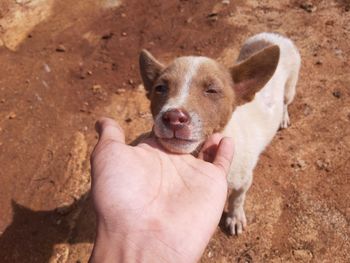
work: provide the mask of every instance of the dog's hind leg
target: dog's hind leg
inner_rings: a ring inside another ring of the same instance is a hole
[[[289,105],[293,100],[295,96],[296,92],[296,86],[298,79],[300,64],[300,57],[298,53],[292,66],[292,69],[288,78],[285,84],[284,97],[283,113],[281,122],[280,127],[281,128],[287,128],[290,124],[290,120],[288,111],[288,107]]]

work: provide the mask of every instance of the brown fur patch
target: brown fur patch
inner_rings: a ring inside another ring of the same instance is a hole
[[[273,75],[277,67],[279,61],[280,51],[279,47],[277,45],[273,45],[268,47],[253,55],[244,61],[235,66],[231,69],[232,77],[234,81],[234,88],[238,99],[239,97],[239,104],[243,104],[249,102],[253,100],[255,95],[259,90],[263,88]]]
[[[246,44],[243,46],[240,52],[237,62],[240,62],[247,59],[258,52],[268,47],[273,45],[273,44],[267,41],[263,40],[259,40],[257,41],[253,41],[252,43]]]

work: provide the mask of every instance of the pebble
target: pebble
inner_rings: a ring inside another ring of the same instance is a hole
[[[312,4],[313,3],[307,2],[305,3],[300,4],[300,8],[301,8],[307,12],[310,13],[315,12],[317,9],[317,7]]]
[[[98,94],[96,93],[101,93],[102,91],[102,86],[100,85],[93,85],[92,89],[93,93]]]
[[[125,93],[126,91],[126,89],[122,88],[120,88],[116,90],[116,94],[120,95],[121,94]]]
[[[305,170],[307,165],[305,161],[301,159],[297,159],[296,162],[291,165],[291,167],[297,170],[303,170],[301,171]]]
[[[214,22],[218,20],[218,14],[216,13],[210,13],[207,17],[209,20]]]
[[[338,91],[333,91],[332,93],[334,97],[339,98],[340,98],[342,94],[341,93],[341,92],[337,90]]]
[[[230,3],[230,0],[223,0],[222,3],[222,4],[227,5],[231,4]]]
[[[127,36],[127,33],[126,32],[122,32],[121,35],[123,36]]]
[[[328,172],[330,171],[330,160],[326,159],[326,160],[319,159],[316,161],[316,165],[319,170],[324,170]]]
[[[14,112],[10,112],[8,116],[7,115],[8,119],[15,119],[16,117],[16,113]]]
[[[48,64],[44,63],[43,66],[44,66],[44,70],[48,73],[52,72],[51,71],[51,69]]]
[[[61,44],[57,46],[56,51],[59,52],[65,52],[66,50],[65,46]]]
[[[304,116],[307,116],[311,114],[312,112],[312,108],[307,104],[305,104],[305,107],[303,112]]]
[[[113,34],[111,31],[110,33],[104,34],[101,38],[105,40],[112,38]]]
[[[129,116],[129,118],[127,118],[126,117],[125,122],[129,123],[133,121],[132,120]]]

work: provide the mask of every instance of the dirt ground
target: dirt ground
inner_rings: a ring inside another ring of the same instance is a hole
[[[141,0],[118,1],[114,0],[1,0],[0,5],[0,229],[0,262],[86,262],[92,249],[95,220],[89,197],[89,155],[96,140],[93,123],[100,116],[112,116],[124,127],[129,141],[151,128],[151,119],[138,70],[138,54],[141,48],[147,48],[165,62],[179,55],[204,55],[218,59],[227,66],[234,64],[240,46],[247,37],[262,31],[280,32],[293,39],[301,52],[302,66],[297,95],[290,109],[292,126],[278,133],[274,140],[261,157],[255,172],[253,185],[249,192],[246,205],[249,227],[241,237],[231,237],[219,226],[200,262],[350,262],[350,1],[333,0],[305,1],[300,0],[220,1],[181,0],[177,1]]]

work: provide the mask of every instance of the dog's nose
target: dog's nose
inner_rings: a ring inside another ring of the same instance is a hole
[[[163,123],[168,127],[174,130],[178,130],[182,128],[184,125],[188,124],[190,119],[188,113],[185,111],[178,109],[172,109],[165,112],[162,117]]]

